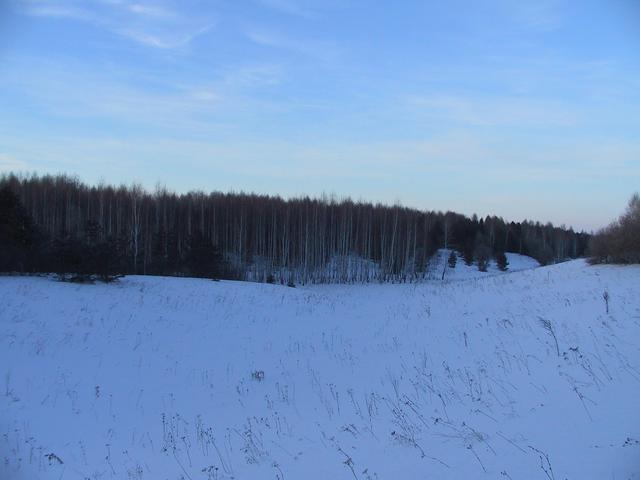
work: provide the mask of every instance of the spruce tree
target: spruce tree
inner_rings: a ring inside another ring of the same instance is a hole
[[[86,282],[90,281],[91,267],[89,260],[90,256],[87,244],[82,242],[76,238],[69,236],[64,236],[55,239],[52,243],[50,254],[50,262],[49,269],[57,274],[59,279],[65,281],[82,282]]]
[[[186,260],[186,265],[189,275],[197,277],[216,279],[221,277],[223,273],[223,261],[222,256],[217,248],[212,244],[210,240],[205,238],[202,234],[199,233],[192,236],[189,249]]]
[[[34,271],[38,266],[36,265],[39,252],[39,236],[32,219],[25,210],[19,198],[10,187],[6,186],[0,189],[0,271]]]
[[[478,270],[481,272],[487,272],[488,268],[488,256],[479,253],[477,261]]]
[[[126,269],[125,262],[125,258],[122,253],[123,249],[116,240],[111,237],[97,243],[91,247],[92,264],[91,273],[97,275],[98,279],[106,283],[110,283],[123,275]]]
[[[509,263],[505,254],[503,251],[499,251],[495,256],[497,265],[500,271],[507,271]]]
[[[455,252],[455,251],[452,250],[450,253],[448,260],[448,264],[450,268],[455,268],[456,266],[457,260],[457,256]]]
[[[463,253],[463,257],[464,261],[467,266],[471,266],[473,264],[474,258],[474,245],[472,240],[467,240],[467,241],[464,246]]]
[[[479,231],[476,235],[475,247],[474,252],[474,256],[477,262],[478,270],[482,272],[486,272],[488,268],[488,264],[491,254],[491,250],[487,244],[485,236]]]

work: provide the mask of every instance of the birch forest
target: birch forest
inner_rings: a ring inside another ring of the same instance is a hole
[[[471,263],[507,252],[529,255],[546,264],[583,256],[590,235],[572,229],[529,221],[509,222],[494,216],[483,218],[450,212],[423,211],[398,205],[382,205],[329,196],[284,199],[280,197],[246,193],[194,192],[179,194],[160,186],[150,193],[140,186],[86,185],[74,177],[7,174],[0,178],[0,186],[7,195],[13,195],[26,226],[18,227],[19,231],[31,231],[30,240],[24,240],[32,250],[20,257],[19,252],[6,256],[4,270],[41,271],[66,271],[83,268],[84,257],[102,258],[113,272],[123,274],[197,276],[290,284],[371,282],[410,282],[423,280],[429,271],[430,259],[441,248],[457,250],[467,263]],[[7,210],[10,202],[6,199],[2,210]],[[5,217],[17,215],[4,212]]]

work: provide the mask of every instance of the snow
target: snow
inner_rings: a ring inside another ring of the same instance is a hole
[[[588,266],[581,260],[539,268],[524,259],[510,257],[511,273],[498,275],[496,271],[478,275],[460,263],[445,280],[413,284],[325,285],[291,288],[275,285],[154,277],[127,277],[117,284],[73,285],[44,278],[0,277],[0,478],[5,479],[331,479],[458,479],[462,478],[545,479],[640,478],[640,297],[640,267]],[[544,321],[553,329],[561,356]],[[608,314],[603,297],[606,290],[610,296]]]
[[[433,280],[438,279],[442,279],[442,272],[445,272],[444,281],[454,281],[478,278],[484,278],[491,275],[500,275],[506,273],[499,270],[496,264],[495,260],[491,259],[488,263],[487,272],[480,272],[476,264],[466,265],[461,255],[457,252],[457,260],[455,268],[448,267],[448,260],[451,250],[444,249],[440,249],[434,257],[434,263],[429,270],[429,278]],[[511,253],[505,253],[508,263],[507,268],[507,272],[514,272],[536,268],[541,266],[538,261],[528,256]]]
[[[303,267],[296,269],[281,268],[273,270],[267,267],[267,260],[263,258],[254,259],[253,263],[245,273],[247,281],[265,282],[265,272],[272,271],[275,283],[287,284],[290,280],[297,284],[303,283],[306,278],[308,283],[336,283],[340,284],[353,283],[380,282],[380,278],[386,277],[385,283],[403,283],[412,279],[416,281],[433,280],[442,280],[443,269],[445,273],[444,280],[458,280],[482,277],[506,273],[499,270],[494,259],[489,261],[487,272],[480,272],[476,264],[466,265],[461,255],[456,253],[458,259],[455,268],[448,268],[448,260],[451,250],[447,249],[439,249],[430,259],[428,264],[424,270],[409,270],[401,272],[395,275],[391,274],[383,275],[379,264],[356,255],[338,256],[332,257],[325,267],[317,271],[311,272],[306,272]],[[530,257],[512,253],[506,253],[509,272],[535,268],[540,266],[539,262]]]

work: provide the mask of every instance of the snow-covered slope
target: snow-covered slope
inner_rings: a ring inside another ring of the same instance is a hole
[[[444,281],[455,281],[476,278],[484,278],[488,276],[521,271],[536,268],[540,266],[539,262],[533,258],[528,256],[511,253],[505,253],[508,263],[506,272],[502,272],[498,267],[494,259],[489,260],[488,265],[487,272],[480,272],[476,263],[467,266],[458,252],[455,268],[448,267],[448,260],[451,250],[441,249],[433,256],[432,264],[429,269],[429,278],[433,280],[442,280],[442,274],[444,270]]]
[[[580,260],[555,266],[463,280],[406,285],[329,285],[293,289],[271,285],[170,278],[129,277],[114,285],[70,285],[43,278],[0,278],[0,479],[51,479],[364,479],[571,479],[638,478],[640,470],[640,267],[588,267]],[[602,296],[606,290],[610,296],[608,313]]]

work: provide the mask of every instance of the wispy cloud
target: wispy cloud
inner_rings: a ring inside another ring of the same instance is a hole
[[[114,32],[144,45],[162,49],[173,49],[183,47],[191,43],[195,38],[208,32],[214,27],[214,23],[193,31],[185,32],[175,31],[177,32],[162,31],[151,32],[136,27],[124,28],[114,28]]]
[[[56,4],[40,1],[35,2],[31,1],[27,1],[20,4],[22,8],[21,11],[28,15],[40,17],[59,18],[66,18],[85,21],[94,21],[94,15],[89,11],[79,6],[72,4]]]
[[[127,5],[127,8],[132,12],[140,15],[159,18],[175,18],[175,13],[163,7],[136,3]]]
[[[516,21],[532,29],[544,31],[551,31],[560,28],[563,24],[563,19],[560,10],[560,2],[557,0],[538,0],[534,2],[514,2],[509,4],[513,10]]]
[[[140,128],[155,128],[166,130],[201,132],[216,125],[212,119],[224,97],[213,84],[190,82],[183,84],[172,82],[164,82],[160,79],[146,81],[141,77],[134,82],[130,80],[132,74],[118,76],[105,69],[89,69],[80,64],[58,65],[52,61],[30,59],[24,62],[9,62],[7,70],[0,80],[0,88],[26,100],[43,115],[68,120],[87,118],[102,119],[115,122],[120,125],[136,125]]]
[[[301,4],[299,0],[259,0],[260,3],[270,8],[286,14],[306,18],[312,18],[317,16],[317,12],[314,10]]]
[[[245,35],[254,43],[262,46],[289,51],[319,60],[325,62],[330,62],[336,59],[339,55],[339,49],[335,43],[321,40],[293,38],[274,31],[261,28],[249,28],[245,30]]]
[[[279,64],[259,63],[255,64],[240,65],[227,68],[224,77],[224,82],[231,87],[257,87],[278,85],[282,82],[285,74],[283,66]]]
[[[441,93],[434,94],[407,96],[405,99],[406,105],[423,118],[430,118],[440,122],[447,121],[460,126],[548,126],[552,125],[566,127],[578,125],[584,119],[584,113],[578,107],[555,100],[530,98],[525,97],[477,95],[469,96]]]
[[[134,2],[123,0],[87,0],[83,2],[76,2],[72,0],[53,2],[46,0],[23,0],[19,4],[19,11],[27,15],[55,19],[67,19],[86,22],[146,46],[162,49],[175,49],[185,47],[195,39],[211,30],[216,25],[216,19],[210,14],[195,16],[187,11],[177,11],[162,5]]]
[[[145,73],[137,74],[133,71],[121,72],[104,66],[89,68],[82,64],[68,62],[61,66],[52,60],[29,58],[21,61],[13,60],[6,62],[4,74],[0,78],[0,91],[9,92],[46,118],[73,124],[81,130],[97,121],[108,121],[120,126],[128,125],[136,129],[151,130],[172,136],[186,136],[190,138],[223,134],[234,128],[243,118],[276,115],[293,108],[301,108],[283,99],[271,99],[268,90],[263,99],[261,92],[279,84],[284,74],[279,64],[239,64],[221,69],[210,79],[148,77]]]

